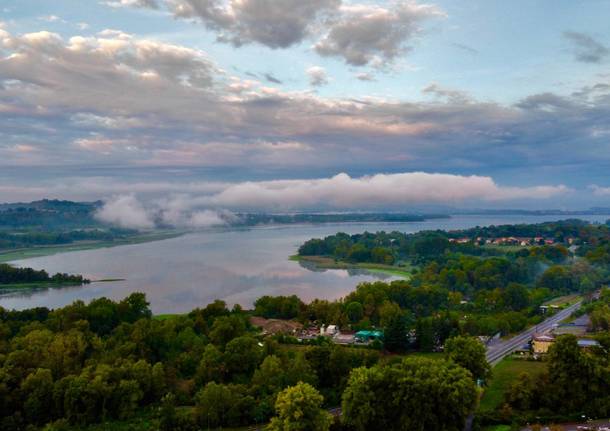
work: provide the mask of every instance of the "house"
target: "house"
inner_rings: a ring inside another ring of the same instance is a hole
[[[552,335],[547,333],[545,334],[535,335],[532,339],[532,350],[534,354],[546,354],[551,346],[555,341],[557,339]],[[583,349],[589,349],[600,345],[598,341],[590,339],[581,338],[577,340],[578,346]]]
[[[549,334],[542,334],[538,335],[534,335],[532,339],[532,349],[534,354],[547,354],[548,350],[555,340],[555,337]]]
[[[323,336],[327,336],[332,337],[339,333],[339,329],[338,329],[337,325],[328,325],[326,328],[325,325],[321,325],[320,330],[320,335]]]

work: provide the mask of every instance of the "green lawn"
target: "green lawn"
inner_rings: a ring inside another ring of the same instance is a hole
[[[543,305],[547,305],[549,306],[553,305],[560,306],[569,306],[582,299],[582,296],[577,294],[573,294],[571,295],[561,296],[548,301],[543,304]]]
[[[479,408],[482,411],[491,411],[497,408],[502,402],[504,394],[514,380],[522,373],[527,373],[533,376],[537,376],[546,370],[547,364],[543,362],[522,360],[509,358],[506,358],[493,368],[493,376],[484,392]]]

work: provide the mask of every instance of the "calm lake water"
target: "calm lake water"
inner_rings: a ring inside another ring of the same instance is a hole
[[[288,259],[306,239],[329,235],[341,231],[352,234],[367,231],[391,231],[412,232],[431,229],[455,229],[497,224],[532,223],[562,219],[558,216],[455,216],[450,219],[443,219],[412,223],[359,223],[262,227],[242,230],[218,230],[194,233],[167,240],[140,244],[65,253],[11,262],[16,265],[44,269],[51,273],[62,272],[81,274],[91,279],[124,278],[124,281],[95,283],[86,286],[57,289],[41,289],[0,294],[0,306],[10,309],[21,309],[42,306],[53,308],[68,304],[78,299],[87,300],[103,296],[119,300],[135,290],[146,293],[154,313],[168,313],[185,312],[205,305],[215,299],[223,299],[231,305],[237,303],[249,308],[255,299],[265,294],[274,295],[296,294],[306,301],[316,298],[335,299],[346,295],[360,282],[390,277],[358,271],[336,270],[312,271]],[[583,220],[603,222],[610,216],[579,216]]]

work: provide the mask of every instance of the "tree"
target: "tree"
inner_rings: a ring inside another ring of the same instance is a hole
[[[567,293],[574,290],[574,283],[573,278],[567,268],[557,265],[549,268],[543,273],[538,282],[539,287],[549,288],[551,291]]]
[[[253,397],[245,394],[245,387],[240,385],[224,385],[211,382],[198,392],[195,397],[196,405],[196,413],[199,423],[205,427],[231,426],[234,427],[246,424],[251,416],[255,405],[255,401]]]
[[[502,291],[502,299],[506,307],[512,310],[517,311],[521,310],[529,306],[529,293],[527,287],[521,284],[515,283],[509,283],[507,287]]]
[[[262,349],[258,344],[257,340],[249,336],[243,336],[231,340],[226,346],[224,355],[224,359],[229,372],[233,375],[250,376],[254,371],[260,362],[261,358]]]
[[[396,304],[391,302],[385,302],[380,309],[380,322],[384,330],[384,344],[386,349],[392,352],[402,352],[408,347],[407,328],[407,322],[404,311]]]
[[[158,415],[159,415],[159,429],[162,431],[173,431],[176,427],[178,423],[176,411],[176,405],[175,394],[169,393],[162,397]]]
[[[211,341],[217,345],[223,346],[233,339],[242,335],[245,333],[245,324],[242,318],[236,315],[230,316],[221,316],[215,319],[209,335]]]
[[[352,371],[342,402],[343,422],[359,431],[374,429],[393,430],[431,430],[462,431],[466,418],[473,409],[477,398],[477,390],[470,374],[463,368],[451,362],[418,358],[406,358],[402,363],[391,366],[374,366],[370,368],[359,368]]]
[[[328,431],[332,422],[332,417],[328,412],[321,408],[323,401],[323,397],[315,388],[308,384],[300,382],[296,385],[286,389],[279,394],[276,403],[276,412],[277,416],[272,419],[268,429],[271,431]]]
[[[355,323],[359,322],[364,316],[364,311],[363,307],[361,303],[356,301],[351,301],[353,302],[348,303],[346,307],[346,313],[350,322]]]
[[[53,378],[50,370],[46,369],[38,369],[30,375],[22,382],[21,389],[26,397],[24,405],[24,410],[27,418],[30,422],[38,424],[44,424],[52,417],[53,411],[52,405],[53,401]]]
[[[528,373],[521,373],[516,381],[513,382],[505,396],[506,401],[509,405],[518,410],[525,411],[533,409],[538,393],[536,389],[536,383]]]
[[[551,386],[548,390],[553,406],[567,412],[577,411],[583,408],[589,398],[594,387],[592,378],[594,373],[592,362],[578,346],[576,337],[572,335],[561,335],[548,350],[548,363],[549,381]]]
[[[476,380],[487,380],[491,375],[491,368],[486,359],[486,350],[483,344],[475,338],[471,337],[457,336],[447,340],[445,344],[445,356],[457,364],[468,370]]]
[[[223,356],[219,349],[210,343],[205,348],[198,368],[196,374],[196,378],[199,383],[203,384],[214,381],[215,382],[222,382],[226,373],[226,367],[223,360]]]

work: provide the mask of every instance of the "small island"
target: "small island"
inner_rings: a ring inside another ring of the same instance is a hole
[[[0,289],[14,289],[27,288],[75,286],[78,285],[89,284],[91,281],[85,278],[81,275],[74,275],[62,273],[57,273],[53,275],[49,275],[45,270],[35,270],[31,268],[20,268],[14,267],[8,264],[0,264]]]

